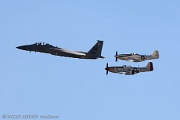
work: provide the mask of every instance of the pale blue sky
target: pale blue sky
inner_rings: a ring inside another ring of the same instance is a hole
[[[54,115],[59,116],[63,120],[180,120],[180,75],[179,77],[180,59],[180,0],[83,0],[0,0],[0,39],[1,44],[0,95],[0,118],[3,114],[12,115]],[[95,44],[98,39],[103,40],[104,43],[102,55],[106,57],[104,60],[84,60],[53,56],[47,54],[28,52],[16,49],[16,46],[35,43],[36,42],[46,42],[59,47],[75,50],[87,51]],[[141,54],[152,54],[155,49],[159,50],[160,54],[160,59],[151,61],[154,63],[154,71],[130,76],[110,73],[107,77],[104,69],[108,61],[109,66],[121,65],[144,66],[149,62],[136,63],[121,61],[116,62],[114,57],[116,49],[120,53],[128,53],[135,52]]]

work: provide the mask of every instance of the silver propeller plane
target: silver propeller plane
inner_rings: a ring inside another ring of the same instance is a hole
[[[29,45],[26,45],[15,47],[22,50],[38,52],[51,54],[52,55],[68,57],[83,59],[94,59],[103,58],[105,57],[101,56],[101,53],[103,45],[103,41],[98,40],[96,44],[87,52],[77,51],[68,50],[63,48],[56,47],[52,45],[43,43],[37,43]]]
[[[135,53],[127,54],[118,54],[118,53],[117,51],[115,57],[116,59],[116,63],[118,59],[123,60],[135,62],[141,62],[146,60],[157,59],[159,58],[159,53],[156,49],[152,55],[140,55]]]
[[[123,65],[124,66],[114,66],[108,67],[108,62],[105,69],[106,70],[106,74],[108,74],[108,72],[116,73],[128,75],[132,75],[142,72],[146,72],[153,71],[153,63],[151,62],[149,62],[146,67],[135,67]]]

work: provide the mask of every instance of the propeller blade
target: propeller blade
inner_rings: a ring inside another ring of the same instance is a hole
[[[105,71],[106,69],[106,75],[108,75],[108,62],[106,65]]]
[[[116,50],[116,57],[115,61],[117,62],[118,59],[117,58],[118,52]]]

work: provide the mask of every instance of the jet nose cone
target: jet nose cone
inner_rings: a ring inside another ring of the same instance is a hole
[[[19,49],[22,47],[19,46],[15,48]]]
[[[17,49],[26,50],[26,47],[24,46],[20,46],[16,47]]]

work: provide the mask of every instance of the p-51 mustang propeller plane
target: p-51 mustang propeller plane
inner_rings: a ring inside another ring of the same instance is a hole
[[[118,59],[129,61],[136,62],[141,62],[146,60],[157,59],[159,58],[159,53],[156,49],[152,55],[140,55],[135,53],[127,54],[119,54],[119,56],[117,51],[115,57],[116,59],[116,63]]]
[[[106,70],[106,74],[108,74],[108,72],[116,73],[128,75],[132,75],[142,72],[146,72],[153,71],[153,63],[151,62],[149,62],[146,67],[135,67],[123,65],[124,66],[114,66],[108,67],[108,62],[105,69]]]
[[[41,43],[37,43],[30,45],[26,45],[15,47],[22,50],[30,51],[31,53],[31,51],[44,53],[48,53],[52,55],[68,57],[83,59],[94,59],[103,58],[105,57],[101,56],[101,53],[103,45],[103,41],[98,40],[96,44],[87,52],[75,51],[69,50],[62,48],[56,47],[52,45],[48,44]]]

